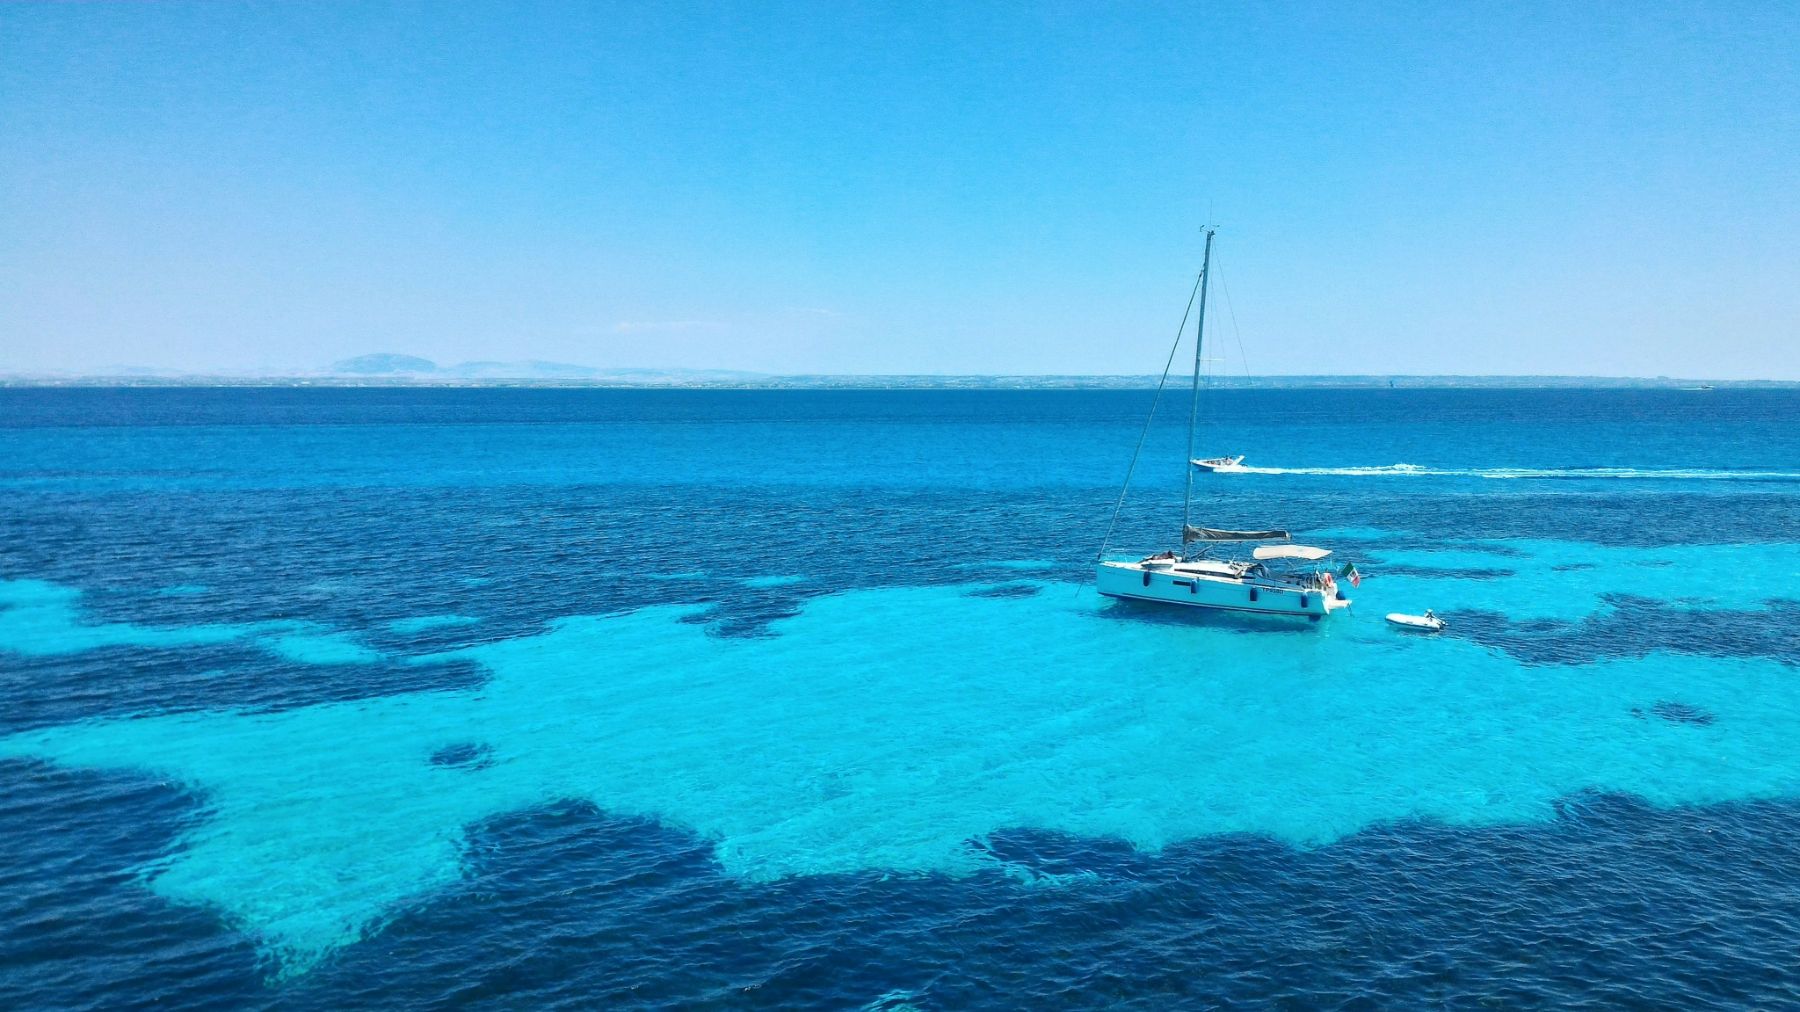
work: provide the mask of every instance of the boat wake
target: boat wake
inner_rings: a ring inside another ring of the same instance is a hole
[[[1800,482],[1800,472],[1688,468],[1676,469],[1654,469],[1619,467],[1530,468],[1526,467],[1453,469],[1399,463],[1382,466],[1316,467],[1265,467],[1241,465],[1221,470],[1217,474],[1236,474],[1371,477],[1403,476],[1408,477],[1460,477],[1505,480],[1533,479],[1542,480],[1668,480]]]

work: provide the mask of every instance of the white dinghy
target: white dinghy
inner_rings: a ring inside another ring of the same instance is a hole
[[[1422,615],[1411,615],[1400,613],[1391,613],[1386,616],[1386,621],[1395,626],[1405,629],[1424,632],[1440,632],[1447,626],[1447,622],[1429,609]]]
[[[1195,472],[1241,470],[1242,455],[1201,459],[1194,455],[1201,385],[1204,324],[1213,230],[1208,229],[1202,271],[1194,286],[1198,304],[1192,398],[1189,414],[1181,546],[1131,561],[1106,558],[1113,530],[1109,530],[1096,561],[1096,588],[1101,595],[1178,607],[1282,616],[1319,621],[1351,605],[1331,570],[1318,564],[1332,553],[1324,548],[1290,544],[1287,530],[1223,530],[1193,524],[1192,496]],[[1138,458],[1134,454],[1112,518],[1116,527]],[[1354,587],[1360,578],[1352,564],[1342,571]],[[1248,543],[1260,543],[1245,558],[1242,548]]]

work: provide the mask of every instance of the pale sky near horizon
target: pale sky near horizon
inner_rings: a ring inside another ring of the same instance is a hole
[[[415,354],[439,361],[544,359],[607,367],[723,368],[782,373],[1152,373],[1159,369],[1200,260],[1200,224],[1220,224],[1210,335],[1228,373],[1575,374],[1800,379],[1800,5],[1776,3],[1271,4],[821,4],[305,4],[5,5],[0,18],[0,371],[97,370],[123,365],[197,370],[306,369],[370,351]]]

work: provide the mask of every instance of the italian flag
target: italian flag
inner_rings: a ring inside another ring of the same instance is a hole
[[[1339,574],[1351,583],[1353,587],[1359,587],[1361,580],[1360,572],[1353,563],[1346,563]]]

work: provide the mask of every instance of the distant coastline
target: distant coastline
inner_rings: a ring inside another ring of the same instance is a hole
[[[417,356],[379,352],[343,360],[317,370],[213,373],[209,374],[124,366],[87,373],[0,373],[0,387],[204,387],[451,388],[516,387],[662,389],[966,389],[991,390],[1143,389],[1157,386],[1157,375],[849,374],[768,374],[729,370],[634,368],[604,368],[535,360],[515,362],[477,361],[445,366]],[[1359,375],[1219,375],[1207,380],[1215,389],[1403,388],[1459,389],[1619,389],[1800,388],[1800,381],[1574,376]]]
[[[318,369],[240,369],[226,373],[194,373],[140,366],[105,367],[86,373],[9,373],[0,368],[0,387],[562,387],[612,389],[741,389],[745,391],[1130,391],[1155,388],[1160,376],[1044,375],[858,375],[744,373],[733,369],[609,369],[540,360],[517,362],[466,362],[443,367],[428,358],[384,352],[343,359]],[[1205,381],[1215,389],[1482,389],[1691,389],[1695,391],[1725,387],[1800,387],[1800,380],[1706,380],[1702,378],[1611,376],[1404,376],[1371,374],[1348,376],[1212,376]]]
[[[705,377],[660,374],[653,370],[633,370],[630,376],[599,375],[588,377],[497,376],[477,377],[390,375],[84,375],[0,374],[0,388],[408,388],[421,389],[490,388],[786,390],[1115,390],[1154,389],[1157,376],[1107,375],[788,375]],[[1703,392],[1707,389],[1800,389],[1800,381],[1560,376],[1271,375],[1214,377],[1207,381],[1213,389],[1242,390],[1311,389],[1664,389]]]

